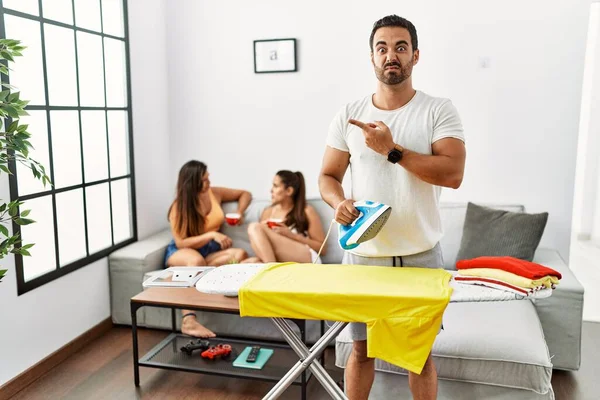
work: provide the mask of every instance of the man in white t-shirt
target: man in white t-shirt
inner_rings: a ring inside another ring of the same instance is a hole
[[[332,122],[327,136],[327,145],[319,180],[320,191],[324,200],[335,209],[336,222],[346,225],[351,223],[360,215],[352,203],[357,200],[372,200],[390,205],[393,210],[387,223],[375,238],[346,253],[343,263],[402,267],[403,265],[442,268],[443,264],[439,241],[443,234],[439,210],[440,187],[458,188],[462,182],[466,155],[462,125],[457,111],[449,100],[430,96],[413,88],[411,75],[413,67],[419,60],[417,33],[412,22],[392,14],[375,23],[370,37],[371,59],[378,81],[376,93],[342,107]],[[367,399],[374,379],[374,360],[367,357],[366,328],[364,324],[351,324],[350,331],[354,344],[346,369],[346,389],[350,399]],[[409,373],[409,384],[415,399],[435,399],[437,395],[437,374],[430,355],[420,375]],[[349,165],[351,170],[351,197],[346,199],[341,183]]]

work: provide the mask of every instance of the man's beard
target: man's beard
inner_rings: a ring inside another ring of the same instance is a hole
[[[375,72],[378,80],[385,84],[390,85],[395,85],[399,84],[403,82],[411,76],[413,64],[412,61],[403,65],[397,62],[386,63],[383,68],[375,67]],[[387,70],[387,75],[385,68],[391,66],[396,66],[400,69],[391,70]]]

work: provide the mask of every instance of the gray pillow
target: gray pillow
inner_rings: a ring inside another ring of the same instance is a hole
[[[517,213],[480,206],[469,202],[467,209],[460,248],[456,260],[470,259],[482,256],[510,256],[532,262],[535,251],[538,246],[547,222],[548,216],[547,212],[537,214]]]

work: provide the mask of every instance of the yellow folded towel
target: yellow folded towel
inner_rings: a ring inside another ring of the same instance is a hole
[[[526,288],[536,288],[543,285],[545,288],[549,288],[559,283],[559,279],[557,277],[548,275],[546,277],[534,280],[517,275],[513,273],[493,268],[472,268],[468,269],[463,269],[458,271],[458,275],[465,276],[474,276],[491,278],[500,280],[519,287]]]

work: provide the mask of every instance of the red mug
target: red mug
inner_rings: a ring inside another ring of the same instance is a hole
[[[267,224],[270,229],[272,229],[277,226],[281,226],[283,224],[283,220],[279,219],[269,219],[268,221],[267,219]]]
[[[227,213],[225,216],[226,222],[230,225],[235,225],[240,221],[241,217],[242,216],[238,213]]]

